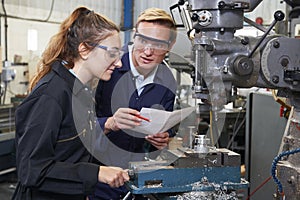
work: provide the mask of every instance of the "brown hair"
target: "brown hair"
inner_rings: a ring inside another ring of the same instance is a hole
[[[136,24],[136,30],[138,27],[140,22],[149,22],[157,24],[170,28],[171,32],[170,39],[172,42],[176,40],[177,32],[176,24],[175,23],[172,17],[165,11],[159,8],[149,8],[145,10],[138,16],[138,18]]]
[[[39,80],[51,71],[51,66],[55,60],[64,60],[68,63],[66,67],[70,68],[74,68],[74,61],[79,58],[78,45],[83,43],[89,51],[96,47],[87,44],[96,44],[100,42],[108,37],[113,34],[113,30],[119,32],[119,28],[109,19],[84,7],[80,7],[75,9],[69,17],[63,21],[57,34],[54,35],[50,40],[47,47],[43,53],[40,61],[38,67],[37,74],[33,78],[30,83],[29,90],[32,90]]]

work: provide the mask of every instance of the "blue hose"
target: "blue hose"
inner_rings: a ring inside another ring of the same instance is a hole
[[[277,184],[279,193],[282,194],[283,194],[283,190],[282,185],[280,181],[276,176],[276,171],[275,173],[277,165],[277,164],[281,159],[282,157],[297,153],[299,153],[300,152],[300,148],[299,148],[292,150],[283,152],[274,158],[274,159],[272,163],[271,174],[273,178],[275,183]]]

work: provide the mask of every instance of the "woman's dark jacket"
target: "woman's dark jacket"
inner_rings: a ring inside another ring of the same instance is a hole
[[[91,91],[85,86],[57,60],[52,67],[52,71],[39,81],[37,85],[31,93],[18,107],[16,111],[16,156],[17,160],[18,184],[13,199],[31,199],[42,200],[46,199],[65,200],[69,199],[76,200],[78,199],[83,200],[87,194],[92,193],[97,182],[99,166],[95,164],[89,163],[91,156],[86,148],[91,148],[91,134],[94,129],[93,111],[94,107],[91,96]]]

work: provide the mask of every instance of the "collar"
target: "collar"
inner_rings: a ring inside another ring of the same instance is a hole
[[[139,77],[144,80],[148,80],[147,81],[148,83],[152,83],[154,79],[156,72],[158,68],[158,65],[152,70],[146,79],[144,77],[144,76],[137,71],[136,68],[133,63],[132,59],[129,59],[130,68],[132,73],[135,78]],[[131,58],[132,57],[133,45],[128,45],[129,58]]]
[[[83,84],[82,83],[76,76],[65,67],[61,61],[55,61],[52,65],[52,70],[58,74],[61,78],[63,78],[71,90],[74,95],[76,95],[81,91],[91,91],[89,87]]]

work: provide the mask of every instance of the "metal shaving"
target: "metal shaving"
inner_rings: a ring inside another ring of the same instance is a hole
[[[195,191],[178,195],[176,196],[177,200],[238,200],[237,195],[234,191],[232,191],[229,193],[226,186],[221,186],[220,184],[212,183],[208,182],[208,181],[204,176],[201,182],[197,182],[193,184],[193,190],[195,190]],[[204,187],[210,187],[214,189],[214,191],[199,191],[199,190]]]
[[[177,195],[177,200],[238,200],[238,199],[235,192],[231,192],[230,194],[226,194],[225,192],[219,192],[215,193],[211,192],[198,192],[197,191],[193,192],[185,193],[181,195]]]

